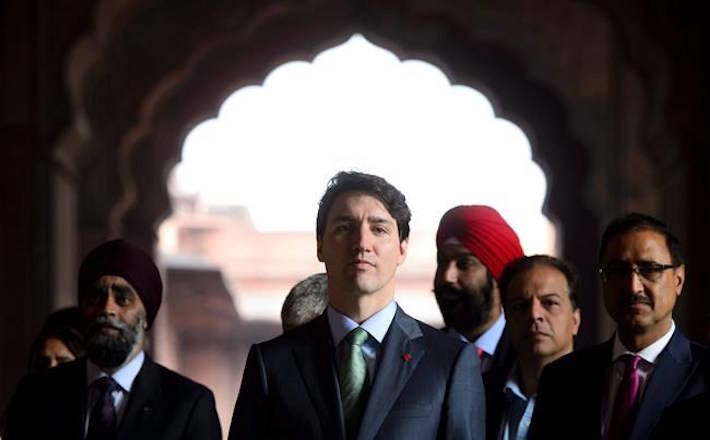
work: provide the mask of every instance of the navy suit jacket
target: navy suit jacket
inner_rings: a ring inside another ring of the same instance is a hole
[[[358,439],[483,439],[485,414],[483,389],[477,357],[472,346],[456,340],[410,317],[398,309],[378,352],[378,366],[361,422]],[[229,439],[324,439],[345,440],[345,433],[335,360],[335,350],[326,313],[314,320],[272,340],[252,346],[247,362],[229,433]]]
[[[600,439],[602,434],[602,405],[607,389],[613,346],[613,339],[605,343],[571,353],[545,367],[541,376],[535,408],[529,434],[529,439],[577,438],[582,439]],[[677,328],[668,344],[658,357],[638,407],[630,440],[649,439],[666,406],[706,391],[706,382],[700,367],[703,348],[690,342]]]
[[[122,419],[118,427],[117,440],[158,439],[192,439],[221,440],[221,431],[212,392],[205,387],[157,364],[147,356],[133,384]],[[21,381],[9,408],[7,429],[5,439],[47,439],[80,440],[84,438],[87,398],[86,359],[81,359],[57,367],[35,376],[29,376]]]
[[[707,419],[710,414],[710,390],[706,392],[685,400],[676,403],[664,411],[660,421],[655,430],[654,439],[664,440],[668,439],[672,440],[690,438],[706,438],[710,437],[710,426]],[[705,356],[703,369],[706,382],[710,380],[710,350],[708,350]]]

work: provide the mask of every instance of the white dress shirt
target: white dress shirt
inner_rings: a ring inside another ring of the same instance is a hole
[[[93,408],[100,398],[99,392],[96,388],[91,386],[94,381],[102,377],[111,376],[121,388],[112,393],[113,403],[116,410],[116,420],[118,424],[122,419],[131,389],[134,381],[144,362],[145,356],[142,350],[129,362],[111,375],[109,375],[87,359],[87,383],[88,387],[87,406],[85,417],[84,436],[88,434],[89,417]]]

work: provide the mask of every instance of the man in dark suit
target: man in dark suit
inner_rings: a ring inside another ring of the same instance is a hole
[[[162,287],[159,271],[149,256],[137,247],[123,240],[112,240],[97,247],[83,260],[79,275],[79,306],[84,326],[87,357],[61,365],[36,376],[30,376],[21,382],[10,406],[6,436],[8,440],[49,438],[97,440],[102,439],[222,439],[212,391],[153,362],[143,351],[146,331],[150,328],[161,303]]]
[[[507,324],[517,359],[511,372],[492,370],[483,375],[486,397],[486,422],[487,440],[514,440],[527,438],[527,433],[535,405],[540,374],[546,365],[573,351],[575,337],[582,319],[578,304],[578,278],[574,269],[565,261],[546,255],[534,255],[517,260],[506,266],[500,279],[500,289],[507,319]]]
[[[565,438],[648,439],[665,408],[706,390],[706,383],[699,368],[702,348],[690,342],[675,325],[671,316],[677,298],[681,293],[686,274],[680,244],[664,223],[647,215],[629,214],[610,223],[603,234],[599,254],[605,307],[618,326],[615,335],[606,343],[572,353],[548,365],[542,373],[530,434],[533,439]]]
[[[710,390],[706,392],[676,403],[665,410],[654,432],[653,439],[660,440],[670,440],[692,438],[706,438],[710,436],[710,426],[708,426],[707,418],[710,413]],[[706,382],[710,381],[710,350],[707,350],[703,362],[703,368]]]
[[[446,326],[445,331],[463,340],[474,344],[481,362],[481,371],[500,370],[505,374],[509,372],[515,357],[506,326],[498,283],[504,266],[524,255],[518,237],[514,231],[495,209],[484,205],[456,206],[445,213],[440,222],[436,237],[437,251],[437,269],[434,280],[434,293]]]
[[[472,347],[424,324],[405,314],[393,300],[396,268],[404,262],[407,252],[410,212],[401,193],[381,177],[355,172],[340,172],[332,179],[320,203],[317,219],[317,256],[326,265],[329,305],[321,316],[272,340],[251,346],[230,429],[229,440],[248,439],[482,439],[484,435],[484,411],[483,390],[477,359]]]

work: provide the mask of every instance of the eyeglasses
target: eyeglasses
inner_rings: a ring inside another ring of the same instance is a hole
[[[654,262],[646,262],[643,261],[634,263],[613,263],[599,269],[600,276],[603,282],[609,282],[622,280],[627,278],[631,273],[635,273],[641,278],[651,282],[655,282],[659,280],[665,270],[679,267],[679,264],[662,264]]]

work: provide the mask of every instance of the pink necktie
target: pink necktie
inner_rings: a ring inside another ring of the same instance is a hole
[[[625,364],[625,370],[616,395],[608,437],[610,440],[621,439],[628,439],[632,429],[635,413],[636,405],[640,384],[640,379],[638,373],[638,368],[641,358],[630,354],[625,354],[619,359]]]

